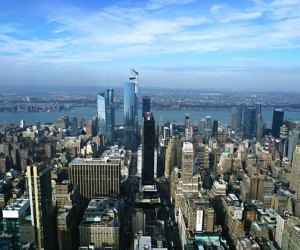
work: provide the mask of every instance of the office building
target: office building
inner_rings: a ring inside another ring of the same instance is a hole
[[[104,135],[106,143],[110,144],[114,143],[115,139],[115,118],[114,97],[114,90],[112,89],[107,89],[106,92],[101,93],[97,95],[97,116],[98,130],[98,134]]]
[[[35,238],[36,244],[39,249],[53,249],[52,247],[55,242],[54,226],[53,222],[54,220],[52,206],[52,197],[51,174],[51,167],[42,165],[27,166],[26,180],[28,193],[30,202],[31,220],[32,225],[35,229]]]
[[[243,116],[245,108],[245,106],[243,105],[239,105],[237,108],[237,131],[241,131],[242,130],[243,122]]]
[[[257,114],[256,123],[256,138],[259,142],[263,136],[264,122],[263,116],[261,114]]]
[[[262,103],[257,103],[256,106],[256,114],[258,115],[262,115]]]
[[[77,117],[72,117],[71,120],[71,128],[70,135],[73,136],[77,136],[79,134],[78,127],[78,121]]]
[[[273,113],[272,130],[272,134],[275,138],[279,138],[280,132],[280,128],[283,124],[284,115],[284,111],[280,109],[274,109]]]
[[[295,148],[299,141],[299,137],[300,131],[297,129],[293,129],[295,130],[290,131],[288,139],[288,159],[291,163],[293,158],[293,153],[295,149]]]
[[[20,239],[20,226],[22,222],[22,221],[27,214],[28,210],[29,212],[30,203],[29,199],[24,198],[20,198],[9,204],[5,207],[4,207],[2,212],[3,214],[3,233],[12,235],[12,237],[14,244],[14,249],[18,250],[22,249],[22,243]]]
[[[244,114],[245,116],[243,127],[244,129],[243,134],[244,132],[244,137],[250,139],[255,136],[256,120],[256,109],[254,108],[247,108],[247,109]]]
[[[124,145],[126,149],[135,149],[137,145],[137,114],[138,110],[136,90],[136,83],[132,81],[130,82],[125,83],[124,88]]]
[[[213,121],[212,130],[212,136],[217,136],[218,134],[218,121],[216,120]]]
[[[297,145],[295,148],[293,155],[292,168],[291,178],[290,185],[290,189],[296,192],[296,196],[295,207],[296,205],[295,212],[296,216],[300,216],[300,167],[299,169],[300,163],[300,145]]]
[[[169,178],[172,172],[174,167],[176,166],[179,168],[181,168],[181,150],[182,152],[181,145],[181,140],[179,136],[177,135],[171,137],[166,150],[165,161],[165,177],[168,178]]]
[[[76,158],[71,161],[68,168],[70,178],[73,184],[77,186],[82,201],[84,205],[87,205],[90,200],[95,197],[101,195],[101,196],[112,195],[118,195],[120,192],[121,172],[120,159],[111,159],[107,158]]]
[[[282,236],[282,240],[281,249],[284,250],[296,249],[300,249],[300,222],[298,218],[294,217],[290,218],[289,217],[284,225]]]
[[[151,100],[149,96],[143,96],[142,101],[142,116],[146,115],[145,114],[145,113],[150,112],[151,112]]]
[[[145,185],[153,185],[154,183],[154,157],[155,135],[155,122],[152,113],[148,112],[144,115],[143,120],[143,129],[142,146],[143,144],[142,153],[142,164],[143,168],[142,173],[142,184]]]
[[[99,93],[97,96],[97,110],[98,128],[98,133],[104,135],[106,135],[106,114],[105,93]]]
[[[232,107],[231,118],[231,128],[235,131],[237,131],[238,127],[237,119],[238,115],[238,110],[235,106],[233,109]]]
[[[120,243],[120,219],[121,200],[114,198],[110,198],[100,197],[91,200],[88,205],[86,209],[82,220],[79,226],[79,230],[80,244],[81,247],[88,246],[92,243],[95,248],[108,247],[114,249],[119,249]]]

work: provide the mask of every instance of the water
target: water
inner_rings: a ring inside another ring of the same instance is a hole
[[[86,122],[96,115],[96,108],[85,108],[79,107],[68,110],[47,112],[0,112],[0,124],[6,124],[10,123],[19,124],[20,120],[25,120],[26,124],[29,125],[33,124],[37,121],[40,121],[41,123],[50,122],[54,122],[60,117],[66,115],[70,117],[74,117],[75,115],[79,119],[84,118]],[[160,121],[175,121],[179,123],[184,123],[184,118],[186,113],[190,113],[190,121],[198,121],[202,118],[209,116],[223,123],[229,123],[231,119],[231,111],[227,110],[153,110],[154,118],[155,116],[156,123],[160,123]],[[289,112],[284,113],[284,119],[289,120],[300,121],[300,111],[296,112]],[[268,110],[262,112],[266,123],[272,123],[273,110]],[[116,112],[116,124],[118,125],[123,124],[123,110],[119,108]],[[141,117],[141,114],[138,116]]]

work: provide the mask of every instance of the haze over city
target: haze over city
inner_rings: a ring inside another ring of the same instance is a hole
[[[300,5],[298,0],[207,1],[187,0],[112,1],[20,1],[14,0],[0,2],[0,85],[13,85],[17,86],[34,85],[67,85],[122,86],[128,75],[128,68],[133,67],[139,69],[141,87],[204,88],[213,88],[248,90],[272,90],[299,91],[300,67],[300,30]]]

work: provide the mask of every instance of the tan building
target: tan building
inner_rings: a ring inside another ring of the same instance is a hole
[[[84,216],[79,226],[80,244],[81,247],[88,246],[91,244],[93,244],[95,248],[106,247],[113,247],[117,249],[119,248],[120,230],[120,211],[121,205],[119,199],[111,198],[106,198],[98,198],[91,200],[86,210],[85,211]]]
[[[53,219],[52,197],[51,174],[51,167],[43,165],[35,165],[33,166],[27,166],[26,180],[28,193],[30,202],[31,219],[31,223],[35,230],[35,239],[38,249],[52,249],[51,247],[55,241],[53,232],[54,230]]]
[[[179,209],[178,222],[179,233],[181,240],[182,245],[182,249],[186,249],[185,248],[189,240],[193,240],[195,235],[196,231],[200,232],[204,231],[209,232],[214,232],[214,223],[215,215],[214,210],[210,203],[208,196],[203,198],[203,196],[199,197],[197,194],[185,193],[183,196]]]
[[[201,184],[201,179],[200,175],[194,175],[194,151],[193,144],[188,142],[184,142],[183,144],[182,151],[182,158],[181,167],[182,165],[181,174],[181,178],[177,178],[177,185],[174,191],[175,205],[175,214],[178,215],[179,207],[184,193],[198,193],[200,184]]]
[[[75,236],[75,231],[78,224],[77,225],[75,224],[76,216],[77,212],[75,207],[74,206],[71,206],[67,207],[63,208],[65,209],[60,209],[57,218],[57,237],[58,249],[61,250],[71,250],[76,248],[77,246],[78,248],[77,244],[74,234]]]
[[[293,218],[289,218],[284,225],[283,233],[282,234],[282,240],[281,249],[284,250],[288,250],[292,249],[295,250],[299,250],[300,248],[300,222],[298,218],[294,217]]]
[[[94,197],[104,195],[117,195],[120,193],[121,173],[121,168],[120,159],[96,158],[75,158],[70,162],[68,169],[70,178],[73,184],[77,186],[81,197],[84,204],[87,205],[90,200]]]
[[[182,144],[181,140],[179,136],[173,136],[171,137],[166,150],[165,163],[165,177],[168,178],[169,178],[175,166],[176,166],[179,168],[181,168],[181,144]]]
[[[244,206],[243,205],[234,194],[229,194],[228,196],[224,196],[221,198],[222,202],[223,209],[225,213],[225,225],[228,229],[229,234],[231,238],[238,237],[244,235],[244,225],[242,219],[244,210]]]
[[[297,145],[295,148],[293,155],[292,166],[291,180],[290,185],[290,189],[296,192],[296,207],[295,212],[298,217],[300,216],[300,169],[299,164],[300,166],[300,145]]]

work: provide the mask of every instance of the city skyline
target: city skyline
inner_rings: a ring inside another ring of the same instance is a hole
[[[29,1],[1,1],[0,6],[3,11],[0,16],[0,40],[1,76],[0,85],[26,85],[30,84],[51,85],[79,85],[112,86],[121,87],[127,78],[129,66],[136,68],[142,76],[140,83],[143,87],[168,86],[175,88],[187,87],[194,88],[248,89],[267,90],[292,90],[299,91],[300,67],[298,60],[300,53],[299,45],[300,33],[297,28],[300,23],[300,4],[299,0],[273,1],[265,1],[261,0],[236,2],[227,0],[206,2],[193,0],[151,0],[147,1],[128,1],[119,3],[74,1],[45,1],[41,2]]]

